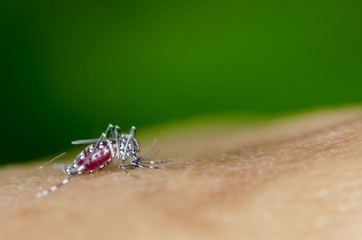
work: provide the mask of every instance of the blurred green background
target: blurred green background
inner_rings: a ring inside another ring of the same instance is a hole
[[[70,140],[98,137],[109,123],[121,125],[123,131],[128,131],[131,125],[145,128],[151,125],[186,119],[194,116],[226,114],[231,113],[271,115],[317,107],[362,102],[362,62],[361,1],[350,0],[306,1],[270,1],[264,0],[228,1],[142,1],[33,1],[3,0],[1,4],[2,53],[3,65],[1,85],[2,119],[2,137],[6,150],[1,159],[0,163],[25,161],[71,148]]]

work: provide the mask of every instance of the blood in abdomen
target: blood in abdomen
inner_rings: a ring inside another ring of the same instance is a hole
[[[89,162],[84,166],[85,168],[81,171],[79,172],[84,173],[96,170],[105,165],[112,157],[111,152],[109,148],[106,144],[105,142],[101,142],[98,148],[94,148],[94,144],[93,144],[89,146],[80,154],[76,157],[78,167],[82,166],[82,165],[87,158],[89,154],[91,155],[89,159]],[[91,149],[93,151],[90,153]]]

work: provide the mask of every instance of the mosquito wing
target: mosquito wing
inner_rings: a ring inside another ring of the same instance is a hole
[[[80,140],[72,141],[71,143],[74,145],[89,144],[93,144],[97,143],[99,139],[87,139],[85,140]],[[113,139],[109,139],[110,141],[114,142],[117,140]]]
[[[87,139],[85,140],[80,140],[72,141],[73,146],[74,145],[87,144],[92,144],[97,143],[98,139]]]

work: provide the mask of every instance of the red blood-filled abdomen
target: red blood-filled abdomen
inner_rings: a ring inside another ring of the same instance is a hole
[[[112,158],[111,152],[109,148],[106,144],[105,142],[101,142],[98,148],[94,148],[94,144],[93,144],[89,146],[82,152],[76,157],[76,160],[78,167],[82,166],[82,165],[89,155],[90,155],[88,163],[84,166],[85,168],[79,172],[84,173],[85,173],[96,170],[102,167],[109,162]]]

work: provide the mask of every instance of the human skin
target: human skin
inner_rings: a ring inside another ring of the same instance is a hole
[[[67,184],[45,197],[37,198],[35,193],[53,186],[67,177],[64,173],[51,167],[38,171],[38,164],[8,166],[0,169],[0,239],[218,239],[361,239],[362,233],[362,110],[358,108],[340,110],[316,112],[279,120],[251,127],[216,125],[209,128],[165,132],[139,139],[141,147],[152,145],[151,138],[158,137],[158,153],[155,158],[160,159],[173,158],[171,162],[160,164],[161,170],[147,169],[129,170],[139,178],[127,176],[114,164],[92,174],[76,176]],[[63,158],[67,163],[72,162],[73,153]]]

